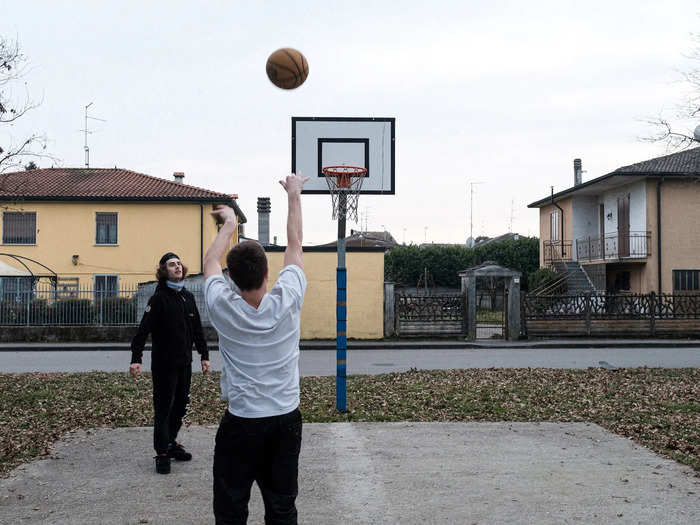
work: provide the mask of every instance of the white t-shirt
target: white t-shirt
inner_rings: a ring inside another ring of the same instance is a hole
[[[277,283],[263,298],[257,309],[246,302],[228,283],[222,275],[211,276],[206,280],[204,289],[206,305],[211,323],[219,335],[219,348],[222,359],[221,387],[223,400],[228,400],[228,410],[236,416],[251,418],[266,417],[284,414],[296,409],[299,404],[299,366],[300,314],[307,283],[302,269],[295,265],[288,265],[281,270]]]

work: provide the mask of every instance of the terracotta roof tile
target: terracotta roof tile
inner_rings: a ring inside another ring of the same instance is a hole
[[[612,172],[546,197],[528,205],[528,208],[534,208],[546,205],[567,195],[615,177],[656,177],[660,176],[679,177],[700,177],[700,147],[695,147],[686,150],[636,163],[618,168]]]
[[[612,173],[616,174],[662,174],[685,175],[693,176],[700,175],[700,147],[694,148],[663,156],[619,168]]]
[[[141,200],[230,201],[229,195],[171,181],[124,169],[98,168],[50,168],[0,174],[0,200],[22,199],[27,200]]]

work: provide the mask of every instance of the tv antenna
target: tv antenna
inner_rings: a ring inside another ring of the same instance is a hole
[[[469,208],[470,212],[470,233],[469,237],[472,239],[472,243],[474,242],[473,233],[473,206],[474,186],[476,185],[483,184],[483,182],[469,182],[470,204]]]
[[[363,217],[361,213],[360,222],[360,230],[364,232],[368,232],[368,220],[370,213],[370,207],[365,205],[364,210],[364,215]],[[364,220],[364,226],[363,223],[363,218]]]
[[[510,217],[509,224],[509,233],[512,233],[513,231],[514,213],[515,215],[514,208],[514,199],[511,199]]]
[[[88,119],[106,122],[106,120],[88,115],[88,108],[94,103],[91,102],[85,106],[85,127],[82,131],[84,132],[85,138],[84,148],[85,156],[85,167],[89,169],[89,155],[88,138],[88,134],[92,134],[93,130],[88,129]]]

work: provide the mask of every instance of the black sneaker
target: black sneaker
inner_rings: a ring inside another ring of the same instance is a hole
[[[192,454],[186,451],[182,445],[178,443],[173,444],[168,450],[168,457],[175,459],[179,461],[190,461],[192,458]]]
[[[155,460],[156,472],[160,474],[169,474],[171,470],[171,462],[170,457],[166,454],[160,454],[154,457]]]

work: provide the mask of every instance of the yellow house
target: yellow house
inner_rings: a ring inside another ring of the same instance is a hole
[[[242,225],[247,220],[232,196],[182,184],[182,174],[175,173],[176,180],[166,180],[123,169],[60,169],[54,168],[0,174],[0,196],[2,243],[0,247],[0,305],[55,296],[32,291],[37,280],[49,280],[56,288],[58,298],[93,299],[119,295],[123,298],[133,297],[140,283],[144,286],[155,279],[156,265],[164,252],[176,252],[189,269],[191,290],[201,300],[202,264],[205,252],[219,231],[209,212],[218,204],[229,204],[234,208]],[[384,247],[351,247],[347,248],[348,286],[348,338],[374,339],[383,337],[384,266]],[[302,338],[307,339],[330,339],[336,336],[336,277],[337,255],[335,246],[304,247],[305,272],[309,283],[302,313]],[[271,280],[275,281],[283,263],[284,247],[267,245]],[[93,324],[96,318],[88,312],[46,322],[62,324]],[[115,310],[109,323],[127,326],[137,323],[143,311],[137,308],[136,317],[127,317]],[[0,323],[23,324],[25,319],[9,320],[8,313],[0,308]],[[232,245],[238,243],[241,232],[240,228],[232,240]],[[108,312],[101,301],[95,309]],[[202,303],[199,309],[205,319],[206,314]],[[27,307],[28,320],[35,319]]]
[[[357,339],[379,339],[383,338],[384,320],[384,247],[360,247],[352,246],[347,248],[347,337]],[[307,289],[301,314],[301,339],[332,339],[336,337],[336,282],[337,252],[335,246],[304,247],[304,272],[307,277]],[[270,276],[275,281],[283,265],[284,247],[266,246]]]
[[[164,252],[173,251],[179,255],[191,274],[202,272],[204,252],[217,234],[217,226],[209,214],[216,204],[229,204],[235,209],[241,224],[246,221],[233,196],[183,184],[184,173],[174,173],[174,180],[167,180],[124,169],[66,168],[52,168],[0,174],[0,197],[2,241],[0,261],[15,271],[0,277],[0,294],[4,286],[5,294],[37,277],[49,278],[63,290],[93,289],[110,295],[118,290],[134,289],[139,282],[152,280],[159,259]]]
[[[583,183],[581,179],[582,168],[580,159],[574,159],[574,186],[532,203],[527,207],[540,209],[540,267],[551,267],[570,274],[583,271],[581,282],[588,281],[590,290],[639,293],[683,293],[700,291],[700,147],[691,149],[622,167],[610,173]]]

